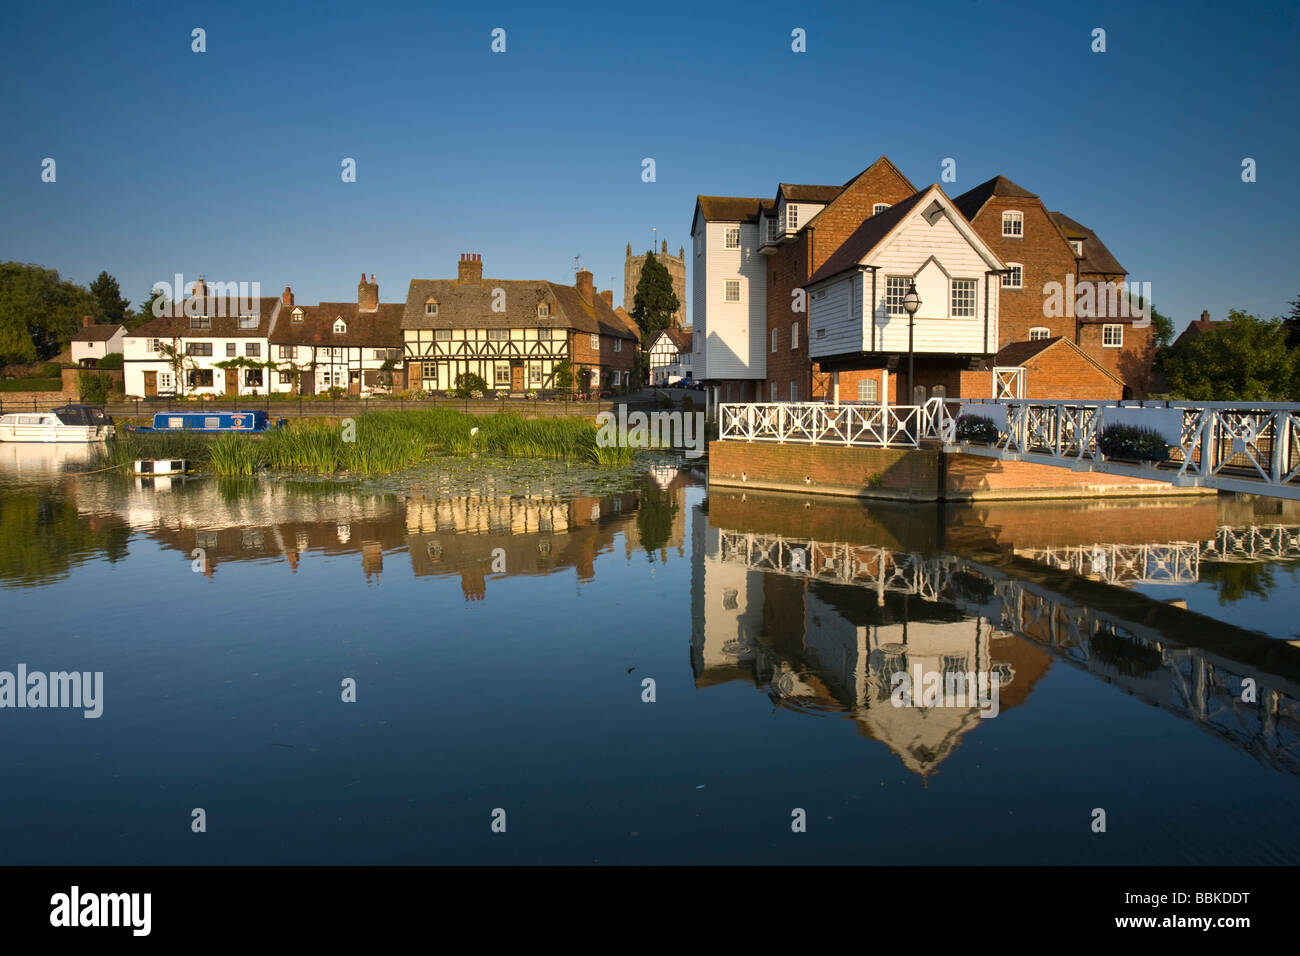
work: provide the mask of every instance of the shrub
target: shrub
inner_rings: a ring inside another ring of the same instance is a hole
[[[99,405],[105,402],[113,382],[112,377],[106,373],[100,372],[88,372],[84,371],[77,374],[77,386],[80,400],[85,403],[93,405]]]
[[[124,355],[120,352],[115,353],[110,353],[98,360],[97,367],[101,369],[118,370],[122,369],[124,364]]]
[[[31,377],[38,378],[60,378],[61,374],[61,365],[55,362],[42,363],[39,374]]]
[[[991,444],[995,444],[999,437],[999,431],[995,423],[987,417],[975,415],[961,415],[956,422],[956,437],[958,441],[964,441]]]
[[[454,381],[454,396],[461,399],[472,398],[481,398],[488,388],[486,381],[479,375],[467,372],[458,374]]]
[[[1156,462],[1168,460],[1169,455],[1169,446],[1163,436],[1153,430],[1136,426],[1120,425],[1105,426],[1097,438],[1098,449],[1108,458],[1123,458]]]

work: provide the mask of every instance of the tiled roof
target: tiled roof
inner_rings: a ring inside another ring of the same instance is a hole
[[[813,275],[805,285],[809,285],[857,266],[918,203],[929,192],[928,188],[919,191],[862,222],[859,226]]]
[[[559,285],[545,280],[508,280],[483,278],[481,284],[461,283],[454,279],[411,279],[400,328],[407,330],[450,328],[564,328],[634,340],[640,337],[631,320],[622,318],[597,293],[588,304],[576,287]],[[438,302],[437,315],[428,315],[424,307],[430,297]],[[549,316],[538,316],[538,306],[543,303],[550,305]],[[494,311],[493,306],[500,301],[505,311]],[[496,289],[504,291],[504,296],[497,296]]]
[[[741,222],[756,222],[761,199],[757,198],[709,196],[699,195],[696,201],[706,221]]]
[[[360,312],[357,302],[323,303],[311,306],[283,306],[275,327],[269,339],[270,344],[312,346],[383,348],[403,348],[401,325],[405,305],[401,303],[380,303],[376,312]],[[348,331],[340,333],[333,332],[335,321],[341,317]],[[293,321],[294,309],[301,309],[303,313],[302,321]]]
[[[788,202],[802,202],[828,203],[843,191],[843,186],[811,185],[803,185],[780,183],[778,192],[783,193]]]
[[[1049,212],[1050,217],[1068,238],[1082,240],[1083,255],[1079,263],[1079,269],[1082,274],[1126,275],[1127,273],[1093,231],[1060,212]]]
[[[106,342],[124,328],[120,324],[105,325],[97,324],[80,328],[70,341],[77,342]]]
[[[670,329],[668,332],[669,336],[679,353],[692,351],[693,343],[691,333],[678,329]]]
[[[952,201],[967,219],[973,221],[976,215],[989,199],[995,196],[1035,199],[1037,196],[1001,175],[999,175],[981,184],[974,187]]]
[[[193,307],[195,315],[211,315],[210,328],[202,329],[191,328],[189,312],[176,316],[169,314],[150,320],[134,330],[132,337],[161,338],[257,338],[266,337],[280,300],[277,296],[253,300],[254,314],[259,318],[256,327],[249,329],[239,329],[237,318],[241,312],[238,298],[219,299],[215,297],[207,297]],[[194,299],[187,299],[175,306],[178,311],[190,309]]]
[[[1103,365],[1068,338],[1058,337],[1032,341],[1024,341],[1009,343],[998,351],[994,359],[994,366],[1019,366],[1041,353],[1053,347],[1062,347],[1074,353],[1077,359],[1081,359],[1094,367],[1119,384],[1126,384],[1116,374]]]

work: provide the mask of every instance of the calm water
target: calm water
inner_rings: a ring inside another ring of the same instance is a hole
[[[77,451],[0,446],[0,670],[104,672],[103,716],[90,720],[73,710],[0,709],[0,848],[9,863],[1259,863],[1300,863],[1300,587],[1300,509],[1239,498],[902,508],[816,498],[708,493],[701,476],[668,464],[618,479],[544,466],[478,464],[369,487],[190,480],[165,489],[59,471]],[[890,674],[920,670],[1000,677],[998,716],[982,720],[974,707],[892,707]],[[191,833],[192,809],[206,810],[207,833]],[[1107,833],[1092,833],[1093,808],[1105,809]],[[806,811],[807,833],[791,832],[794,808]],[[506,833],[491,832],[493,809],[506,811]],[[345,678],[356,680],[356,703],[340,700]],[[1244,681],[1254,681],[1256,703],[1241,701]]]

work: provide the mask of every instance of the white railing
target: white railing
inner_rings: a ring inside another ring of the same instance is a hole
[[[873,404],[777,403],[723,404],[719,406],[720,438],[727,440],[788,443],[833,444],[850,446],[917,448],[924,439],[955,441],[955,418],[942,399],[932,399],[924,405],[877,405]]]

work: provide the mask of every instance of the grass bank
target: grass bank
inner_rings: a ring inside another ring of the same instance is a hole
[[[405,470],[436,456],[480,454],[490,456],[578,461],[610,466],[628,465],[635,450],[625,447],[601,448],[596,443],[596,424],[584,418],[527,418],[507,413],[477,417],[450,409],[435,408],[416,411],[375,411],[342,420],[301,419],[261,435],[182,433],[136,433],[123,430],[106,445],[104,467],[118,466],[128,471],[137,458],[187,458],[199,470],[230,477],[252,476],[264,470],[276,473],[383,475]]]

